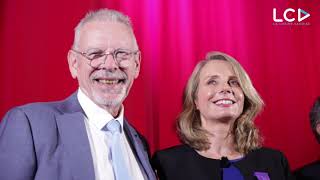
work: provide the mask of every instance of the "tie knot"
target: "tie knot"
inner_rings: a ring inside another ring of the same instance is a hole
[[[108,131],[111,131],[112,134],[117,132],[121,132],[121,126],[118,120],[113,119],[113,121],[112,119],[109,123],[108,122],[106,126]]]

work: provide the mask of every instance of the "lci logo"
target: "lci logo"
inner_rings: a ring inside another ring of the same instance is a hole
[[[296,11],[296,10],[292,8],[287,8],[283,13],[283,20],[282,18],[278,18],[277,13],[277,9],[275,8],[273,8],[273,25],[310,25],[310,23],[308,22],[301,22],[304,20],[311,16],[311,15],[302,9],[300,8],[298,8],[297,15],[297,22],[295,17]],[[285,23],[284,21],[285,19]]]

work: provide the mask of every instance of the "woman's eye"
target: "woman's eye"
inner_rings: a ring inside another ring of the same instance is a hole
[[[215,85],[217,82],[214,80],[210,80],[206,83],[209,85],[211,84]]]
[[[229,84],[232,86],[240,86],[239,82],[236,80],[231,80],[230,82],[229,80]]]

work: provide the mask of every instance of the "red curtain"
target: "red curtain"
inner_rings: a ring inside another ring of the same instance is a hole
[[[243,65],[266,104],[265,110],[256,121],[264,137],[266,146],[281,150],[286,154],[293,169],[319,158],[320,150],[312,133],[308,119],[308,113],[315,98],[320,95],[320,84],[319,80],[320,68],[320,43],[319,39],[320,15],[318,1],[260,1],[204,0],[200,1],[182,0],[125,1],[113,0],[72,1],[54,0],[43,1],[3,0],[0,4],[0,79],[1,83],[0,94],[0,116],[14,106],[36,101],[47,101],[63,99],[77,89],[77,82],[71,78],[67,65],[66,55],[73,41],[73,29],[80,19],[87,11],[104,7],[120,10],[131,17],[142,54],[142,71],[135,83],[126,102],[126,114],[129,119],[147,138],[153,151],[174,145],[179,143],[174,127],[176,118],[180,110],[183,88],[197,61],[204,58],[207,51],[217,50],[225,52],[235,57]],[[288,8],[292,8],[296,11],[288,13],[288,17],[297,19],[298,7],[312,15],[303,21],[304,25],[280,25],[273,22],[273,8],[277,9],[277,18],[283,19],[283,12]]]

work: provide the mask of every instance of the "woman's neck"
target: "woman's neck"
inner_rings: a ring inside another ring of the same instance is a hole
[[[242,157],[242,154],[236,151],[236,146],[234,142],[234,137],[232,131],[232,126],[233,122],[229,121],[225,122],[202,121],[202,126],[208,133],[208,140],[210,144],[210,146],[208,150],[200,151],[198,152],[202,155],[209,158],[217,159],[221,159],[221,157],[226,157],[229,159],[237,159]]]

